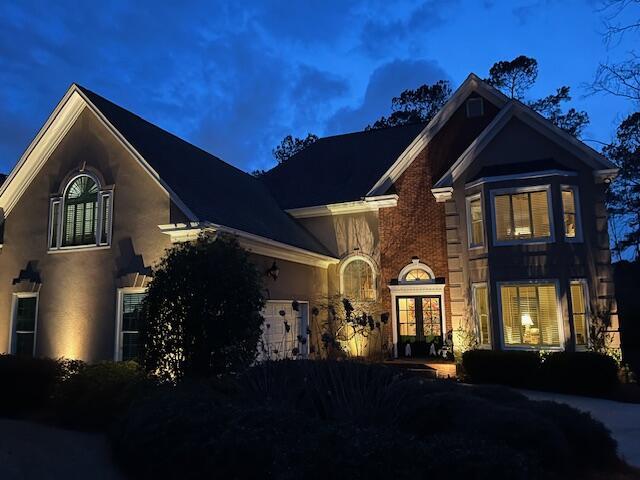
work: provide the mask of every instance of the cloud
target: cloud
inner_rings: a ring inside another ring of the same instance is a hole
[[[447,23],[447,16],[450,12],[450,9],[459,2],[455,1],[444,2],[436,0],[426,0],[416,8],[409,11],[407,15],[397,17],[397,12],[393,11],[378,14],[368,20],[363,26],[360,38],[360,48],[367,54],[373,57],[378,57],[383,54],[395,51],[402,43],[423,42],[425,33],[431,32]],[[405,12],[401,8],[399,12]]]
[[[437,62],[432,60],[395,60],[376,68],[370,76],[368,85],[362,102],[357,107],[344,107],[337,111],[328,122],[327,127],[328,133],[337,133],[361,130],[367,125],[372,123],[382,115],[389,114],[391,107],[391,99],[406,89],[412,89],[424,84],[429,84],[441,80],[448,80],[449,76]]]

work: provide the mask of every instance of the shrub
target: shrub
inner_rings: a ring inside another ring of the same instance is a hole
[[[464,352],[462,363],[465,375],[472,383],[493,383],[506,385],[531,387],[534,385],[541,362],[540,356],[537,352],[527,351],[472,350]]]
[[[145,319],[142,332],[143,353],[142,360],[147,370],[171,381],[187,376],[204,377],[242,371],[255,360],[263,319],[259,313],[264,304],[261,276],[249,259],[248,253],[239,246],[236,240],[219,236],[215,239],[203,235],[195,242],[186,242],[169,249],[154,273],[154,277],[143,304]]]
[[[131,402],[150,382],[139,366],[134,362],[107,362],[84,366],[59,385],[54,394],[54,406],[59,418],[65,425],[76,428],[93,430],[105,428],[119,415],[124,412]]]
[[[46,358],[33,358],[10,355],[0,355],[0,383],[3,387],[0,396],[0,414],[10,416],[22,414],[31,410],[44,407],[47,403],[55,386],[60,380],[64,373],[63,362]]]
[[[578,394],[599,395],[610,393],[618,385],[618,366],[614,359],[606,355],[594,352],[555,352],[547,356],[542,364],[540,371],[540,383],[544,388],[555,391]]]

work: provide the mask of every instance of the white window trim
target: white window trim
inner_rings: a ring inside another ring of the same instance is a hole
[[[12,297],[12,301],[10,322],[10,326],[7,350],[8,354],[15,354],[15,339],[16,331],[13,331],[16,325],[17,305],[19,298],[36,298],[35,318],[34,325],[34,338],[32,355],[35,356],[37,341],[38,318],[39,298],[39,292],[19,292],[17,293],[13,293]]]
[[[583,235],[580,198],[579,193],[579,189],[577,185],[560,185],[561,193],[560,200],[562,215],[563,237],[566,243],[579,243],[583,242]],[[562,191],[573,190],[574,204],[576,219],[576,237],[567,237],[566,234],[564,219],[564,204],[562,200]]]
[[[492,238],[494,246],[509,246],[518,245],[541,244],[555,243],[555,224],[553,215],[553,211],[551,189],[551,184],[541,185],[521,187],[512,188],[492,189],[490,193],[491,223],[492,229]],[[495,196],[506,194],[533,193],[533,192],[546,191],[547,195],[548,212],[550,232],[550,237],[539,239],[507,240],[498,240],[497,235],[496,223]]]
[[[357,260],[363,260],[369,265],[372,270],[373,292],[373,298],[369,300],[362,300],[365,301],[376,301],[378,296],[377,287],[377,268],[374,261],[368,256],[360,253],[350,255],[344,258],[340,266],[339,271],[339,282],[340,294],[343,295],[345,294],[344,287],[344,271],[347,265]]]
[[[561,300],[560,295],[559,280],[555,279],[537,279],[533,280],[505,281],[496,282],[498,300],[500,344],[503,350],[520,350],[543,351],[564,351],[564,347],[566,339],[565,334]],[[559,346],[546,346],[540,347],[529,345],[516,345],[506,344],[504,338],[504,328],[501,291],[502,286],[539,285],[541,284],[554,284],[556,293],[557,318],[559,330]]]
[[[586,339],[586,345],[577,345],[577,337],[575,334],[575,323],[574,321],[573,302],[570,287],[568,291],[569,299],[568,306],[570,310],[570,320],[574,330],[574,346],[577,351],[587,351],[591,343],[590,333],[591,317],[590,299],[587,280],[584,278],[572,278],[569,282],[569,287],[573,284],[581,284],[583,291],[585,306],[585,317]]]
[[[297,300],[296,301],[298,304],[306,306],[306,328],[300,334],[306,338],[305,351],[301,356],[306,359],[309,358],[310,352],[309,336],[309,332],[311,328],[311,314],[309,301]],[[291,303],[295,300],[291,299],[289,300],[267,300],[266,303]]]
[[[481,192],[476,194],[466,197],[466,219],[468,243],[468,250],[477,250],[485,248],[486,240],[486,219],[485,210],[483,202],[483,196]],[[472,201],[476,200],[480,200],[482,223],[483,236],[481,244],[474,244],[472,237],[472,230],[470,206]]]
[[[398,276],[398,284],[407,285],[418,285],[423,284],[434,283],[436,277],[433,271],[430,267],[423,263],[421,263],[417,258],[412,260],[412,262],[404,267],[400,272]],[[429,277],[428,281],[421,282],[411,281],[406,281],[405,278],[408,273],[416,269],[421,270],[426,272]]]
[[[104,188],[97,176],[88,171],[84,171],[70,178],[67,182],[61,194],[52,196],[50,200],[49,214],[48,245],[47,252],[52,253],[80,250],[110,248],[112,237],[113,211],[113,190]],[[98,196],[96,204],[97,211],[96,222],[95,243],[83,245],[63,246],[64,208],[65,200],[68,189],[73,182],[82,176],[86,176],[92,179],[98,187]],[[103,203],[107,197],[110,199],[109,210],[109,218],[111,220],[107,226],[107,242],[101,242],[102,230]],[[53,208],[54,204],[58,204],[57,232],[55,245],[52,246],[53,222]]]
[[[114,361],[122,361],[122,338],[123,330],[122,332],[123,309],[123,299],[125,294],[132,294],[147,293],[148,288],[142,287],[124,287],[117,289],[117,297],[116,314],[115,331],[114,354]]]
[[[489,284],[485,282],[472,283],[472,308],[475,325],[477,329],[478,345],[478,349],[492,349],[493,344],[491,306]],[[484,344],[480,343],[481,327],[479,317],[477,313],[476,294],[476,290],[485,286],[487,294],[488,336],[489,344]]]

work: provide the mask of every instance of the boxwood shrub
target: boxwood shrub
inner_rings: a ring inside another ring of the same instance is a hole
[[[534,387],[541,363],[541,358],[538,352],[530,351],[514,351],[482,350],[478,349],[464,352],[462,360],[463,369],[467,380],[473,383],[491,383],[514,386],[527,387]]]
[[[78,372],[70,376],[57,387],[53,396],[53,403],[59,421],[67,426],[80,429],[95,430],[106,428],[119,415],[127,409],[130,403],[148,387],[153,384],[136,362],[105,362],[96,364],[83,366]]]
[[[542,363],[539,376],[539,382],[543,388],[555,391],[575,394],[594,395],[605,395],[613,390],[618,385],[618,366],[615,360],[609,356],[593,352],[555,352],[548,355]]]

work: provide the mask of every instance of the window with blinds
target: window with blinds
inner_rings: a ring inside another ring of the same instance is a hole
[[[473,302],[474,314],[477,326],[478,336],[478,342],[480,346],[491,346],[490,329],[489,306],[488,290],[486,284],[478,284],[472,286],[473,298]]]
[[[37,296],[33,295],[24,297],[15,297],[13,338],[12,339],[12,354],[30,357],[34,355],[35,347],[35,339],[37,307]]]
[[[557,293],[555,284],[539,283],[541,284],[505,285],[500,285],[503,337],[506,346],[523,346],[540,348],[561,346],[559,319],[557,304]]]
[[[570,239],[576,239],[578,236],[578,221],[577,210],[576,193],[574,187],[563,187],[561,193],[563,213],[564,231],[565,238]]]
[[[586,283],[581,280],[577,280],[570,283],[570,293],[572,316],[575,334],[575,341],[577,346],[587,346],[588,340],[588,317],[586,289]]]
[[[469,246],[472,248],[482,246],[484,243],[484,225],[481,198],[480,196],[478,196],[467,199],[467,210],[469,234]]]
[[[123,293],[122,298],[121,339],[120,338],[121,352],[121,360],[125,361],[138,359],[140,351],[140,333],[142,318],[142,303],[146,293]]]
[[[547,190],[517,193],[502,193],[494,195],[494,215],[496,227],[496,241],[505,242],[527,240],[542,240],[551,238],[551,230],[550,213]]]
[[[66,188],[64,196],[52,198],[50,205],[49,249],[53,249],[86,246],[110,245],[111,240],[112,208],[112,192],[107,190],[101,191],[99,185],[95,179],[88,175],[80,175],[71,180]]]
[[[374,274],[371,265],[365,260],[356,258],[350,261],[345,266],[342,273],[343,294],[349,299],[355,301],[370,301],[375,300],[375,295]]]

